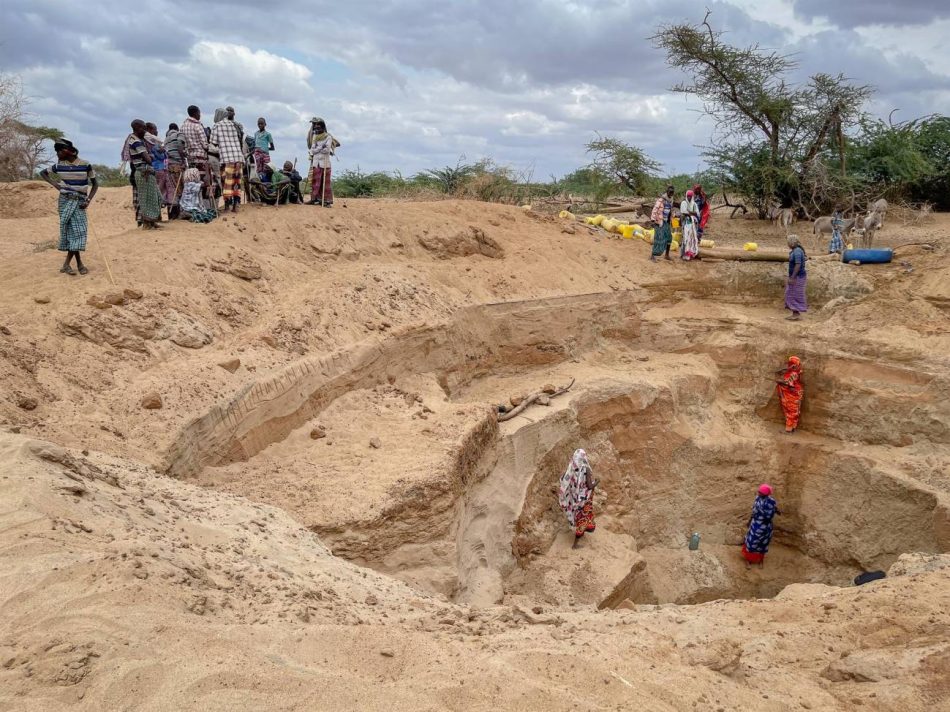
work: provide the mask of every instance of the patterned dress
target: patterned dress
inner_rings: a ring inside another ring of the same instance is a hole
[[[561,477],[559,491],[559,503],[575,533],[575,538],[580,538],[586,533],[595,531],[595,525],[593,507],[593,490],[587,486],[587,477],[591,470],[586,452],[582,449],[578,449],[574,453],[566,471]]]
[[[786,432],[793,432],[798,428],[804,392],[803,385],[801,381],[801,365],[799,357],[793,356],[789,360],[788,365],[782,376],[781,380],[777,385],[777,390],[786,423]]]
[[[656,203],[652,212],[651,218],[653,222],[657,224],[654,234],[654,238],[652,252],[652,256],[655,257],[662,255],[670,248],[672,240],[671,218],[673,206],[671,201],[664,195],[659,198]]]
[[[773,532],[773,525],[772,521],[777,511],[777,501],[770,496],[758,495],[755,501],[749,526],[742,550],[743,557],[751,563],[761,563],[768,551]]]

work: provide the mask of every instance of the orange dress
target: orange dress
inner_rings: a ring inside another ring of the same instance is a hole
[[[801,369],[800,360],[796,357],[791,357],[781,381],[777,383],[777,387],[780,403],[785,416],[786,425],[785,432],[792,432],[798,427],[804,391],[801,381]]]

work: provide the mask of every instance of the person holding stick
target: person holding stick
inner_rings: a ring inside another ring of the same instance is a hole
[[[308,146],[311,159],[311,198],[308,204],[319,204],[325,207],[332,207],[333,199],[331,180],[331,157],[335,155],[335,151],[341,144],[327,130],[326,124],[322,118],[314,117],[311,121],[311,129],[308,135]]]
[[[76,274],[70,263],[74,257],[79,274],[86,275],[89,269],[82,263],[80,253],[85,250],[88,234],[88,225],[86,209],[98,190],[98,181],[92,165],[79,157],[78,152],[70,140],[62,138],[53,143],[58,162],[40,172],[40,178],[59,191],[58,211],[60,220],[60,237],[58,247],[59,251],[66,252],[67,256],[59,272],[72,276]]]
[[[187,167],[187,145],[176,123],[170,123],[165,138],[165,147],[168,161],[167,165],[169,174],[174,186],[171,196],[171,202],[169,208],[169,219],[174,219],[178,217],[180,211],[179,204],[183,186],[183,174]]]

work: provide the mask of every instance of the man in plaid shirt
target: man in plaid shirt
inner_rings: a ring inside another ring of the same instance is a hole
[[[200,120],[201,115],[199,107],[192,105],[187,108],[188,117],[184,121],[180,133],[186,144],[187,156],[189,165],[198,169],[202,182],[206,189],[210,187],[211,183],[210,168],[208,158],[208,139],[205,129]]]
[[[237,212],[241,193],[241,180],[243,175],[244,161],[245,156],[244,151],[243,130],[234,120],[234,111],[233,107],[227,107],[226,117],[214,125],[211,132],[210,143],[216,146],[219,151],[222,174],[222,192],[225,208],[230,205],[233,212]]]

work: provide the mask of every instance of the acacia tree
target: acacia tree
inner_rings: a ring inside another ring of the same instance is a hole
[[[637,195],[643,195],[648,182],[656,175],[661,165],[640,149],[615,138],[603,137],[598,134],[598,138],[586,144],[587,152],[593,156],[593,161],[589,167],[593,171],[610,177]]]
[[[788,207],[803,205],[803,194],[815,194],[807,185],[817,173],[831,183],[819,198],[822,203],[837,200],[847,176],[846,132],[860,120],[863,106],[871,92],[870,87],[851,85],[843,75],[816,74],[800,85],[789,81],[787,77],[798,65],[791,57],[761,48],[758,44],[738,48],[723,41],[721,32],[712,29],[709,10],[699,26],[686,23],[661,26],[650,40],[667,54],[667,64],[690,78],[672,89],[701,98],[705,112],[715,120],[717,126],[705,155],[730,182],[740,174],[754,177],[754,182],[730,185],[745,195],[763,217],[772,200]],[[816,161],[835,161],[838,177],[830,177],[826,170],[816,171]]]
[[[0,181],[14,181],[34,178],[37,169],[49,162],[50,155],[46,141],[61,138],[63,133],[56,129],[42,126],[34,127],[24,122],[27,102],[23,94],[22,86],[17,76],[0,74]]]

